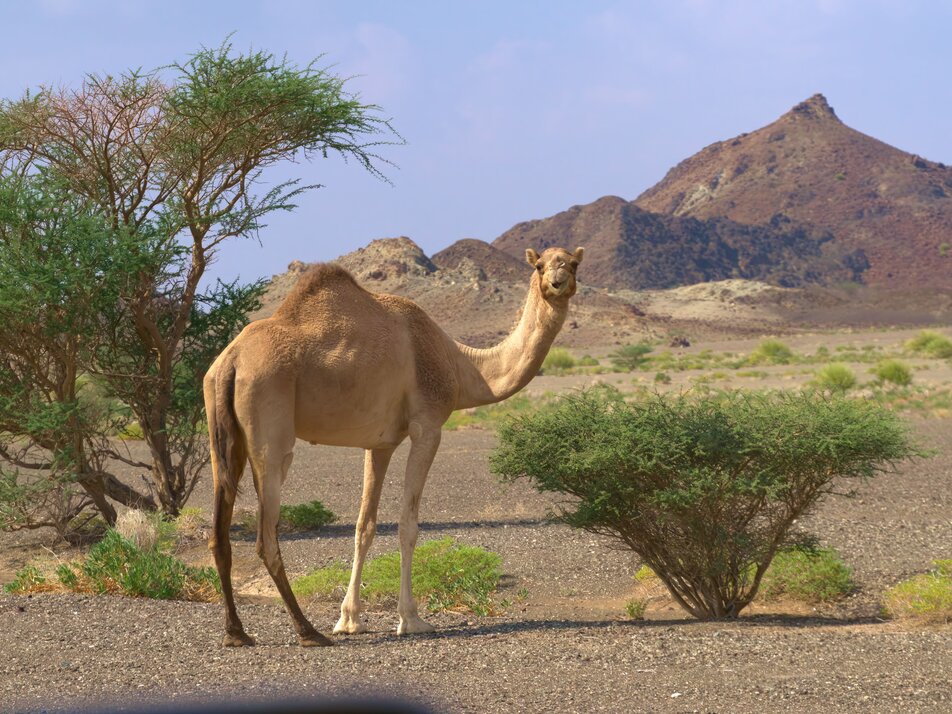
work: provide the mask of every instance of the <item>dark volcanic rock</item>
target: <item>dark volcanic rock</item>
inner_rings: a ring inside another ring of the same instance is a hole
[[[575,206],[550,218],[518,224],[494,241],[494,246],[514,256],[521,255],[525,246],[585,246],[587,250],[582,276],[585,284],[614,289],[660,289],[733,278],[753,279],[784,287],[847,281],[860,282],[867,263],[861,252],[846,254],[835,243],[830,234],[812,230],[778,213],[764,226],[745,225],[721,218],[706,220],[652,213],[618,197],[607,196],[585,206]]]

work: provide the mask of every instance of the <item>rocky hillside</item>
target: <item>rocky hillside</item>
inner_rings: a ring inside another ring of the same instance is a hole
[[[760,281],[784,287],[843,282],[860,282],[868,264],[862,251],[843,251],[829,233],[814,231],[779,214],[761,226],[746,225],[722,218],[698,219],[649,212],[622,198],[609,196],[586,205],[575,206],[552,217],[520,223],[495,240],[493,246],[515,257],[522,256],[526,247],[543,248],[553,245],[586,247],[585,283],[605,288],[638,290],[659,289],[737,278]]]
[[[579,272],[580,286],[557,344],[589,349],[646,339],[664,340],[672,333],[692,335],[754,334],[786,328],[791,314],[843,305],[842,298],[813,290],[777,287],[754,281],[736,279],[666,290],[630,291],[593,287],[590,280],[591,268],[598,265],[597,252],[589,250]],[[463,240],[429,258],[411,239],[403,237],[377,240],[334,261],[349,269],[366,289],[411,298],[453,337],[476,347],[497,343],[514,325],[525,297],[531,270],[525,263],[478,240]],[[250,317],[257,319],[271,315],[310,264],[294,261],[285,273],[273,277],[261,309]]]
[[[767,127],[710,145],[671,169],[662,181],[638,197],[635,204],[644,209],[677,217],[726,218],[745,224],[766,225],[779,213],[831,233],[846,252],[862,251],[870,263],[863,277],[869,285],[902,289],[949,286],[952,260],[952,168],[900,150],[854,130],[842,122],[824,97],[818,94],[796,106]]]

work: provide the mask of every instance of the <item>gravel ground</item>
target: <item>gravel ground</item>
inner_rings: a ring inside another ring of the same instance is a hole
[[[545,520],[554,503],[522,484],[500,485],[485,465],[495,437],[481,429],[447,433],[424,494],[422,539],[450,535],[501,553],[506,576],[499,595],[517,602],[498,617],[485,618],[449,613],[429,618],[440,628],[436,635],[396,638],[393,607],[369,612],[370,634],[338,638],[338,648],[301,649],[249,538],[235,532],[236,574],[242,616],[258,647],[233,650],[220,648],[221,605],[68,595],[0,596],[0,711],[54,711],[105,704],[127,710],[167,702],[309,698],[360,693],[395,695],[443,711],[479,712],[544,711],[756,712],[949,711],[952,707],[952,628],[883,623],[877,617],[882,589],[928,567],[932,558],[949,557],[952,530],[952,421],[915,421],[918,438],[941,453],[871,482],[856,499],[831,498],[802,526],[839,550],[854,569],[861,590],[844,604],[816,610],[801,607],[761,609],[732,622],[703,623],[687,620],[664,603],[654,606],[645,622],[625,622],[622,603],[630,596],[637,560],[600,539]],[[288,504],[320,497],[342,520],[319,533],[284,537],[281,545],[291,576],[351,553],[362,457],[360,451],[300,445],[285,491]],[[396,454],[381,505],[381,525],[373,554],[395,549],[400,476],[407,451]],[[6,571],[38,553],[36,535],[3,540]],[[338,603],[313,599],[305,608],[317,627],[327,632],[336,620]],[[207,478],[190,503],[208,508],[211,500]],[[195,562],[210,562],[206,549],[198,546],[182,555]],[[253,508],[253,495],[244,493],[238,507]]]

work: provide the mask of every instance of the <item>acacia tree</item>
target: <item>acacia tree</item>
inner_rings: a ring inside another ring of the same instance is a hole
[[[110,522],[116,518],[109,498],[130,506],[155,508],[154,500],[117,479],[110,468],[117,463],[142,466],[109,435],[126,426],[129,417],[110,400],[99,398],[87,368],[102,336],[102,314],[116,302],[129,278],[163,260],[146,250],[130,250],[129,234],[114,229],[86,203],[45,175],[0,177],[0,312],[3,316],[0,347],[0,528],[11,529],[52,526],[66,539],[78,530],[77,516],[92,505]]]
[[[199,469],[208,461],[207,444],[197,435],[201,423],[200,380],[211,358],[231,337],[237,316],[254,301],[256,291],[223,284],[203,294],[200,287],[204,273],[222,243],[232,237],[256,237],[267,213],[292,209],[294,199],[308,187],[293,181],[262,190],[262,170],[282,161],[334,154],[351,159],[382,179],[375,147],[396,136],[376,106],[365,104],[344,89],[344,80],[312,64],[302,68],[262,51],[236,55],[228,44],[200,51],[185,61],[151,72],[131,71],[118,77],[89,75],[78,89],[43,88],[16,101],[0,101],[0,163],[8,175],[27,175],[40,169],[56,176],[70,192],[96,208],[113,230],[124,230],[144,251],[172,256],[158,268],[138,270],[135,279],[103,317],[107,338],[99,347],[92,371],[132,410],[151,453],[150,476],[162,509],[175,515],[194,486]]]

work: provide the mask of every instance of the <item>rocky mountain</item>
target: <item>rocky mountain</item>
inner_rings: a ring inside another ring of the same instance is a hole
[[[484,277],[495,280],[518,282],[525,281],[531,269],[524,258],[524,253],[515,256],[500,250],[485,242],[477,239],[462,239],[433,255],[431,261],[441,269],[464,270],[468,269],[481,271]]]
[[[831,233],[846,253],[861,251],[870,263],[862,278],[872,286],[905,289],[948,287],[952,281],[952,168],[900,150],[844,125],[823,96],[818,94],[797,105],[774,122],[758,130],[712,144],[671,169],[662,181],[639,196],[635,202],[640,208],[676,217],[725,218],[744,224],[768,225],[778,213]]]
[[[580,245],[586,247],[585,282],[598,287],[635,290],[660,289],[737,278],[761,281],[783,287],[842,282],[860,282],[868,264],[862,251],[843,251],[828,232],[815,231],[778,214],[760,226],[745,225],[725,218],[700,219],[648,212],[634,203],[615,196],[608,196],[586,205],[575,206],[552,217],[518,224],[495,240],[493,246],[515,257],[521,257],[526,247],[544,248],[553,245],[572,247]]]

